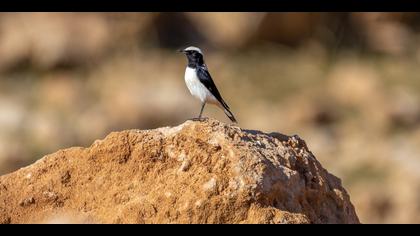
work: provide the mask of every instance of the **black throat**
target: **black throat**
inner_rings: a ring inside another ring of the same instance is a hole
[[[193,55],[187,55],[188,61],[188,67],[191,68],[196,68],[198,66],[202,66],[204,65],[204,61],[202,55],[200,54],[197,54]]]

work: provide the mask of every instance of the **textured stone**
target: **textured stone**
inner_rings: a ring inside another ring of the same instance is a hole
[[[44,157],[35,163],[10,174],[0,177],[0,222],[6,223],[71,222],[122,223],[360,223],[347,193],[338,178],[328,173],[309,150],[304,141],[297,136],[288,136],[277,133],[267,134],[259,131],[247,130],[210,119],[200,122],[188,121],[176,127],[166,127],[153,130],[131,130],[110,133],[105,139],[94,142],[91,147],[65,149]]]

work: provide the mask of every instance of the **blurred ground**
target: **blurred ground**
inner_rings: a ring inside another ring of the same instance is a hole
[[[176,125],[199,114],[200,103],[191,98],[183,79],[186,59],[175,50],[193,44],[203,49],[208,67],[219,89],[237,117],[241,127],[302,136],[325,168],[343,180],[362,223],[420,223],[420,66],[420,14],[410,13],[268,13],[142,13],[1,13],[0,21],[0,174],[8,173],[58,149],[73,146],[88,146],[96,139],[102,138],[111,131],[135,128],[143,129]],[[227,118],[217,107],[207,106],[204,114],[226,122]]]

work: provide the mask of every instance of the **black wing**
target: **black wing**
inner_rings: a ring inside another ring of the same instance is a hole
[[[212,79],[210,74],[205,66],[197,66],[197,74],[198,78],[203,85],[212,93],[215,97],[226,109],[230,109],[226,103],[221,96],[213,80]]]

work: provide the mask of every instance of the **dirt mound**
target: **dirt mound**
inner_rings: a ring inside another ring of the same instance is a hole
[[[276,133],[267,134],[257,131],[245,130],[210,119],[203,122],[188,121],[176,127],[168,127],[151,130],[131,130],[111,133],[104,140],[96,141],[88,149],[79,147],[62,150],[46,156],[35,163],[10,174],[0,177],[0,223],[77,222],[108,223],[359,223],[358,217],[340,180],[326,171],[307,148],[305,142],[296,136],[291,137]]]

